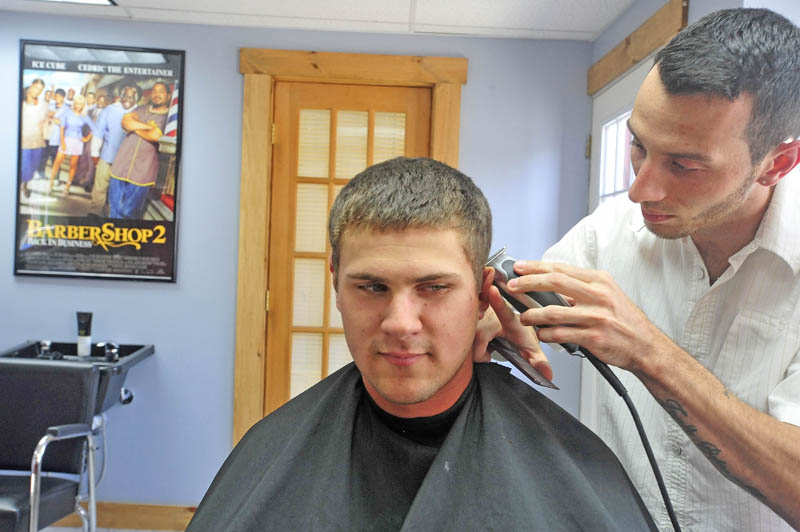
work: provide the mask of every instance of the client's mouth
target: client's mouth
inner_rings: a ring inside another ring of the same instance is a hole
[[[379,352],[380,355],[391,364],[399,366],[410,366],[425,356],[425,353],[397,352]]]

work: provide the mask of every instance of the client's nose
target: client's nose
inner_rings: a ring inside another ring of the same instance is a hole
[[[402,292],[393,294],[383,311],[381,326],[383,332],[390,335],[401,337],[417,333],[421,330],[422,326],[420,318],[420,312],[421,306],[414,294]]]

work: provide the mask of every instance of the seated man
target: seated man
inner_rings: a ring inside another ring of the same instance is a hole
[[[592,433],[549,399],[514,377],[500,364],[474,364],[472,352],[477,323],[490,302],[501,317],[506,310],[495,289],[489,297],[491,270],[483,271],[491,241],[491,215],[486,198],[467,176],[433,160],[399,158],[370,167],[344,187],[332,207],[329,223],[333,279],[347,343],[354,361],[257,423],[235,448],[212,483],[187,530],[191,532],[270,530],[631,530],[656,529],[615,455]],[[538,360],[537,368],[551,374],[550,367]]]

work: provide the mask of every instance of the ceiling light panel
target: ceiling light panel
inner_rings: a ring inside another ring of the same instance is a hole
[[[110,0],[35,0],[40,1],[62,3],[87,4],[88,5],[98,5],[111,6],[115,5],[114,1]]]
[[[591,2],[591,9],[587,9],[587,0],[493,0],[489,2],[482,0],[416,0],[416,17],[414,21],[419,30],[427,26],[479,28],[492,28],[509,30],[578,33],[594,36],[631,6],[634,0],[595,0]]]
[[[369,22],[408,23],[410,8],[410,0],[338,0],[334,2],[327,0],[169,0],[117,0],[118,4],[128,9],[182,11],[199,13],[241,15],[305,19],[347,20]],[[212,18],[205,22],[211,24],[216,23]]]

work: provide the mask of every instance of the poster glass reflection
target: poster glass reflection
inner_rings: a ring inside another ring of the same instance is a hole
[[[179,51],[22,40],[21,44],[19,136],[14,274],[35,275],[175,281],[179,163],[181,150],[184,51]]]

